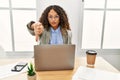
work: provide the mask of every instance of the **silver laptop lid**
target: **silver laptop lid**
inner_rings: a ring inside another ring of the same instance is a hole
[[[66,70],[73,69],[74,67],[75,51],[75,45],[71,44],[73,45],[35,45],[34,48],[35,68],[36,71],[45,70]]]

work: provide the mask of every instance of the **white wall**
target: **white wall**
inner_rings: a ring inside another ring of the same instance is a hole
[[[0,58],[4,57],[3,58],[7,55],[6,54],[2,46],[0,44]]]

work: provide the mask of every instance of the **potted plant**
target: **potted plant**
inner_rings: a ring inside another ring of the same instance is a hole
[[[36,74],[32,63],[30,63],[28,67],[27,75],[28,79],[29,80],[36,80]]]

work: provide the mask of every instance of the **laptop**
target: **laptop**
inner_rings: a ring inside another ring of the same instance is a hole
[[[46,71],[51,70],[70,70],[74,68],[75,52],[75,45],[73,44],[67,45],[69,44],[66,44],[62,45],[34,45],[34,54],[35,70],[37,71],[41,71],[48,70]]]

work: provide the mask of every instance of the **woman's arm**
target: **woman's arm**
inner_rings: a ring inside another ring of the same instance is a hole
[[[38,22],[31,21],[31,22],[27,24],[28,31],[33,35],[35,35],[35,38],[37,42],[39,39],[40,34],[41,35],[44,30],[42,23]]]
[[[72,32],[69,30],[67,30],[68,36],[68,44],[72,44]]]
[[[34,29],[35,28],[31,27],[35,22],[34,21],[30,21],[27,25],[27,28],[29,32],[31,35],[35,35],[34,30]]]

